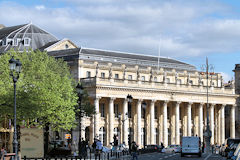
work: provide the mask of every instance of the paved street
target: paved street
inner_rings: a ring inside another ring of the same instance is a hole
[[[169,159],[174,160],[180,160],[178,159],[185,160],[224,160],[227,158],[224,158],[219,155],[213,154],[211,155],[203,154],[202,157],[199,157],[194,155],[181,157],[179,153],[150,153],[148,154],[143,154],[138,156],[138,159],[141,160],[171,160]],[[122,159],[126,160],[124,159],[129,159],[129,157],[127,158],[127,157]]]

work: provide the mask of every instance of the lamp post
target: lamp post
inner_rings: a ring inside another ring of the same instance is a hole
[[[126,107],[128,107],[127,112],[128,113],[126,118],[131,118],[131,104],[133,100],[133,99],[132,95],[128,94],[127,97],[128,106]],[[132,135],[131,131],[132,132],[130,128],[131,127],[127,128],[127,125],[126,127],[129,133],[128,136],[128,146],[130,146],[132,139],[131,138],[131,133]]]
[[[82,110],[82,106],[81,104],[83,92],[83,87],[82,85],[78,83],[76,87],[77,92],[78,96],[78,104],[79,112],[78,117],[79,115],[78,119],[79,117],[79,136],[78,151],[79,151],[78,155],[80,156],[80,152],[81,144],[82,140],[81,142],[81,137],[82,123],[81,124],[82,118],[82,112],[83,114]]]
[[[206,146],[206,153],[209,154],[210,152],[211,147],[210,146],[210,141],[212,134],[211,130],[209,126],[209,104],[208,100],[209,98],[208,88],[209,88],[208,82],[209,76],[209,66],[211,70],[213,70],[213,66],[208,64],[208,58],[206,58],[206,64],[204,65],[202,65],[202,70],[206,70],[205,75],[206,73],[207,85],[207,109],[206,108],[207,116],[207,124],[206,128],[204,132],[204,138]]]
[[[147,104],[144,100],[142,103],[142,107],[144,111],[143,115],[145,116],[143,116],[144,120],[144,128],[143,132],[144,130],[144,136],[143,138],[144,142],[143,140],[144,145],[143,143],[145,149],[146,143],[146,119],[145,115],[146,117],[145,113],[146,115],[146,110]]]
[[[20,63],[19,59],[15,60],[13,55],[12,57],[9,61],[10,72],[10,76],[12,77],[14,85],[14,127],[13,144],[13,150],[15,154],[15,159],[17,159],[18,152],[18,148],[17,133],[16,122],[17,124],[16,116],[17,112],[16,114],[16,84],[18,80],[21,70],[21,65],[22,67],[21,61]]]

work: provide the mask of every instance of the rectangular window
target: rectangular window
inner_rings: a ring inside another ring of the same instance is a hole
[[[128,118],[132,118],[131,113],[132,113],[131,110],[132,108],[130,103],[128,106]]]
[[[157,106],[153,106],[155,107],[154,110],[154,117],[156,120],[158,116],[157,115]]]
[[[142,106],[141,108],[141,118],[145,119],[146,109],[145,110]]]
[[[118,104],[114,104],[114,110],[115,118],[118,118],[119,110],[118,112],[119,107],[118,109]]]
[[[142,76],[141,79],[143,81],[145,81],[145,76]]]
[[[128,75],[128,80],[132,80],[132,75]]]
[[[91,77],[91,73],[92,72],[88,71],[87,70],[86,75],[87,78]]]
[[[181,79],[177,79],[177,83],[176,81],[177,84],[181,84]]]
[[[166,78],[166,83],[170,83],[170,78]]]
[[[154,82],[157,82],[157,77],[154,77]]]
[[[105,117],[105,107],[104,103],[100,103],[100,109],[101,117]]]
[[[18,43],[19,39],[15,38],[13,41],[13,46],[18,46]]]
[[[191,80],[189,80],[189,82],[192,86],[193,85],[193,81]]]
[[[101,72],[101,78],[105,78],[105,73],[103,72]]]
[[[115,74],[115,79],[119,79],[119,74]]]
[[[24,46],[30,46],[30,38],[24,38]]]

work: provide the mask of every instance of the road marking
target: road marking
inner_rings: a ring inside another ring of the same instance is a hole
[[[203,160],[207,160],[212,154],[210,154]]]

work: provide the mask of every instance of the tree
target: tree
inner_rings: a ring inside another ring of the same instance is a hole
[[[77,95],[75,91],[76,82],[73,79],[70,73],[69,68],[66,63],[62,59],[58,59],[48,56],[46,52],[34,51],[22,52],[10,51],[0,56],[0,112],[0,119],[7,115],[9,119],[13,117],[13,84],[12,79],[9,75],[10,72],[8,60],[13,56],[22,62],[22,72],[17,83],[17,116],[18,122],[24,122],[25,125],[30,125],[35,124],[40,127],[50,124],[51,128],[56,130],[61,129],[70,130],[74,126],[75,118],[75,107],[77,104]]]

